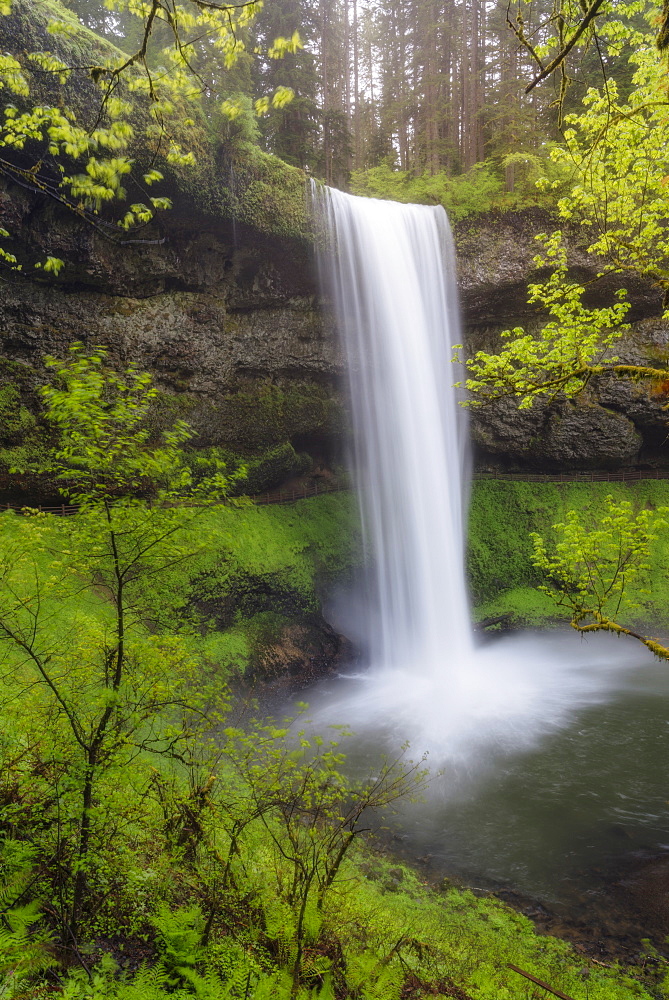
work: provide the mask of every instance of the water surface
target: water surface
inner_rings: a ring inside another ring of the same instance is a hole
[[[622,858],[669,851],[669,668],[634,643],[601,635],[584,640],[572,632],[510,637],[491,643],[474,654],[482,660],[466,702],[460,689],[456,702],[449,701],[448,688],[412,689],[410,676],[399,679],[396,670],[373,668],[348,677],[331,678],[309,692],[309,716],[315,728],[326,733],[330,725],[344,722],[356,732],[346,743],[350,766],[359,772],[373,770],[383,756],[391,756],[405,740],[415,758],[427,751],[432,780],[422,803],[402,805],[390,820],[396,849],[428,862],[431,871],[458,875],[469,884],[490,888],[509,888],[552,905],[573,905],[585,892],[599,893],[605,872]],[[481,681],[487,670],[494,674],[494,683],[486,690]]]

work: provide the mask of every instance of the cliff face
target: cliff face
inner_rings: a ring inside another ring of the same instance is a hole
[[[506,400],[472,412],[472,434],[480,467],[547,470],[610,469],[633,466],[668,466],[669,454],[663,446],[667,431],[666,405],[668,384],[652,385],[602,378],[594,381],[575,401],[536,402],[529,410],[519,410],[515,400]],[[560,225],[546,212],[532,209],[521,212],[476,217],[461,224],[455,232],[467,351],[494,350],[500,342],[499,331],[520,325],[530,329],[538,323],[537,311],[526,302],[527,284],[545,278],[549,272],[538,270],[532,259],[537,252],[536,233],[551,232]],[[598,278],[600,262],[587,254],[582,233],[577,230],[563,230],[568,249],[571,275],[587,286],[586,305],[610,305],[616,288],[626,287],[631,307],[628,318],[633,328],[614,349],[621,362],[658,367],[669,366],[669,325],[661,320],[663,294],[655,287],[632,273]]]
[[[36,143],[14,151],[5,148],[0,189],[0,225],[10,233],[8,248],[24,266],[22,274],[4,272],[0,304],[0,353],[10,364],[0,365],[0,396],[9,381],[21,387],[23,403],[34,409],[34,386],[42,379],[41,358],[46,353],[63,354],[73,340],[108,346],[114,363],[133,361],[153,372],[167,417],[185,416],[197,432],[197,445],[230,445],[235,451],[250,452],[294,439],[303,444],[335,434],[339,401],[333,386],[339,363],[333,338],[325,336],[314,302],[314,285],[308,258],[312,239],[306,203],[304,174],[234,135],[223,120],[216,127],[195,101],[181,107],[178,98],[168,120],[169,136],[196,154],[194,167],[173,165],[151,128],[146,103],[122,82],[121,89],[131,106],[129,155],[140,178],[143,167],[156,166],[165,176],[153,193],[171,198],[175,206],[137,233],[126,234],[115,223],[127,206],[117,204],[90,225],[57,202],[58,168]],[[70,107],[80,127],[93,128],[101,115],[102,94],[86,67],[125,60],[123,53],[88,30],[56,0],[14,0],[10,16],[0,17],[0,49],[15,53],[30,84],[30,98],[11,96],[19,102]],[[66,81],[35,71],[26,53],[49,50],[74,69]],[[67,262],[59,279],[34,269],[32,265],[50,254]],[[49,34],[48,26],[53,17],[67,23],[67,33]],[[0,430],[0,448],[14,442]],[[129,202],[138,191],[131,177]]]
[[[115,363],[134,361],[154,373],[155,381],[196,428],[199,444],[221,444],[252,449],[301,435],[334,433],[338,405],[335,383],[342,364],[334,337],[325,330],[317,305],[308,242],[267,235],[231,221],[203,214],[170,212],[156,241],[126,248],[105,240],[97,232],[61,210],[55,210],[32,195],[7,189],[0,193],[0,220],[18,238],[26,255],[50,253],[68,261],[59,279],[36,281],[17,274],[4,286],[0,310],[0,341],[3,357],[34,367],[38,380],[40,358],[46,353],[62,354],[74,340],[107,346]]]
[[[185,416],[197,431],[196,443],[253,452],[289,441],[316,454],[348,433],[340,381],[344,363],[331,325],[319,305],[303,174],[258,149],[216,133],[206,115],[188,105],[194,121],[181,139],[198,147],[196,166],[188,169],[158,162],[166,177],[159,194],[172,196],[175,208],[161,215],[129,245],[119,245],[119,228],[87,225],[43,194],[16,185],[0,187],[0,224],[12,234],[11,250],[27,265],[21,275],[6,273],[0,297],[0,361],[0,395],[9,381],[20,385],[24,402],[33,407],[31,388],[43,378],[40,360],[45,353],[63,354],[73,340],[107,345],[115,363],[136,362],[153,373],[168,414]],[[665,463],[665,388],[610,381],[591,386],[575,403],[538,404],[520,413],[512,400],[472,413],[472,431],[480,466],[567,469]],[[502,328],[536,323],[539,319],[526,303],[526,283],[541,276],[532,260],[536,250],[535,233],[554,230],[556,222],[542,211],[531,210],[464,220],[455,231],[467,351],[495,348]],[[120,56],[118,50],[86,29],[55,0],[14,0],[11,15],[0,18],[1,48],[18,54],[30,79],[33,100],[65,102],[76,112],[78,122],[86,126],[99,112],[100,94],[87,71],[76,73],[59,89],[49,74],[32,74],[26,51],[52,50],[69,65],[89,65]],[[572,273],[587,283],[592,301],[610,301],[615,279],[630,291],[634,330],[617,351],[622,360],[660,366],[669,362],[669,330],[661,321],[660,293],[630,276],[597,281],[597,264],[585,253],[581,234],[568,233]],[[142,121],[147,109],[134,107],[135,138],[130,152],[138,165],[154,157]],[[31,269],[31,264],[49,254],[68,262],[59,279]],[[68,20],[68,34],[51,36],[46,27],[51,17]],[[14,157],[34,163],[28,149]],[[181,129],[178,108],[170,128]],[[0,431],[0,451],[9,438]]]
[[[21,275],[7,274],[0,298],[0,355],[20,368],[0,364],[0,388],[18,378],[25,403],[42,375],[40,360],[45,353],[63,354],[73,340],[106,345],[117,364],[133,360],[153,373],[168,414],[185,416],[196,429],[198,445],[224,445],[249,453],[289,441],[316,454],[348,433],[340,386],[343,360],[331,326],[319,304],[312,255],[313,234],[306,206],[304,174],[248,144],[218,133],[202,110],[189,104],[188,116],[175,112],[170,127],[189,148],[196,147],[196,165],[189,169],[161,161],[145,129],[146,107],[133,103],[134,138],[130,153],[138,166],[156,157],[165,179],[158,194],[171,196],[176,208],[161,215],[129,245],[120,245],[118,227],[87,225],[43,194],[15,185],[0,189],[0,224],[12,234],[11,250],[27,265]],[[472,413],[472,431],[480,466],[565,469],[664,463],[665,386],[651,387],[611,381],[593,386],[574,403],[539,404],[520,413],[512,400]],[[526,283],[541,276],[532,260],[536,250],[535,234],[555,229],[555,221],[542,211],[531,210],[464,220],[455,231],[467,351],[495,348],[501,329],[539,321],[526,302]],[[4,50],[16,53],[30,79],[33,100],[69,104],[84,127],[96,120],[101,95],[85,68],[59,86],[49,74],[33,73],[25,52],[51,50],[69,65],[84,67],[120,57],[118,50],[83,27],[55,0],[14,0],[11,15],[0,18],[0,42]],[[610,301],[616,280],[630,291],[634,330],[617,352],[623,360],[660,366],[669,362],[669,332],[662,322],[658,291],[624,274],[606,283],[596,279],[598,265],[584,252],[582,234],[567,233],[573,274],[587,283],[592,301]],[[67,261],[59,279],[31,269],[31,264],[49,254]],[[68,22],[68,33],[51,36],[46,27],[53,16]],[[11,153],[24,167],[35,163],[43,150]],[[0,432],[0,451],[9,438]],[[193,119],[181,136],[182,121]]]
[[[15,189],[0,191],[0,223],[16,235],[24,253],[34,256],[47,253],[65,258],[67,265],[58,279],[17,276],[4,285],[0,311],[0,348],[5,358],[26,365],[39,382],[41,357],[46,353],[62,354],[73,340],[107,345],[115,362],[135,361],[152,372],[173,411],[185,416],[196,430],[198,445],[222,444],[248,452],[289,440],[300,446],[338,440],[347,424],[339,386],[344,366],[339,344],[319,304],[311,246],[307,239],[269,234],[188,204],[165,214],[150,243],[121,247],[35,195]],[[619,381],[593,387],[575,403],[540,404],[520,413],[512,400],[472,413],[472,430],[480,466],[521,468],[617,468],[641,463],[662,464],[666,427],[663,391]],[[550,217],[530,211],[464,222],[455,232],[467,350],[491,348],[503,327],[537,322],[525,299],[527,282],[539,276],[532,262],[535,232],[553,228]],[[657,364],[669,361],[669,328],[659,320],[660,296],[653,288],[620,279],[630,291],[635,328],[617,353],[625,360]],[[573,241],[574,272],[587,281],[595,276],[597,265]],[[611,290],[594,283],[592,296],[604,301]]]

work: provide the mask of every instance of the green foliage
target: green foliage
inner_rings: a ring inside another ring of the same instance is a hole
[[[267,933],[287,955],[295,994],[306,971],[307,949],[320,941],[326,898],[340,880],[344,863],[358,836],[364,831],[363,818],[369,810],[382,810],[401,797],[418,792],[425,784],[427,773],[419,764],[406,759],[404,750],[396,759],[380,763],[373,776],[354,781],[341,770],[344,760],[337,740],[325,741],[319,736],[310,738],[304,730],[292,733],[289,729],[263,726],[248,730],[228,729],[223,750],[227,767],[240,778],[232,806],[229,785],[225,789],[225,806],[217,810],[228,838],[226,876],[236,878],[237,856],[244,854],[243,845],[249,836],[252,843],[258,821],[265,836],[263,848],[274,878],[262,893]],[[321,974],[327,971],[330,963],[320,963]]]
[[[231,95],[225,98],[220,107],[222,121],[221,125],[223,136],[231,147],[239,151],[250,145],[257,144],[260,134],[257,116],[254,109],[252,100],[248,95],[241,93]]]
[[[4,542],[0,566],[3,605],[0,617],[0,651],[4,668],[0,694],[0,711],[12,734],[2,747],[3,765],[12,784],[22,791],[6,816],[23,836],[33,808],[41,807],[45,832],[41,845],[46,855],[61,859],[52,876],[62,932],[73,936],[91,898],[105,895],[110,867],[121,869],[122,854],[112,863],[107,835],[121,819],[132,826],[139,816],[135,806],[125,809],[122,777],[134,760],[133,779],[143,785],[151,780],[150,756],[186,750],[204,692],[189,691],[197,668],[184,639],[160,631],[161,620],[174,608],[168,567],[193,553],[178,536],[179,516],[172,512],[149,513],[140,506],[125,505],[107,513],[93,507],[60,524],[45,516],[22,519],[5,514]],[[16,685],[27,687],[31,695],[16,700]],[[153,620],[153,635],[147,629],[147,621]]]
[[[586,982],[582,975],[583,964],[566,942],[537,935],[530,920],[508,909],[493,897],[477,899],[472,893],[452,890],[440,895],[429,890],[412,871],[404,868],[400,888],[387,891],[388,871],[396,862],[366,858],[358,870],[359,881],[348,891],[341,891],[331,905],[331,913],[341,928],[351,927],[351,934],[343,938],[344,953],[352,983],[364,983],[371,996],[383,995],[383,975],[387,972],[388,989],[395,989],[399,970],[411,971],[423,985],[424,995],[447,995],[454,983],[476,1000],[516,1000],[522,988],[516,975],[505,966],[509,961],[531,972],[577,1000],[609,999],[644,995],[645,989],[624,973],[593,968]]]
[[[666,187],[668,170],[669,126],[666,114],[666,72],[655,50],[656,6],[643,4],[623,4],[616,8],[616,16],[602,21],[601,30],[612,55],[620,54],[625,46],[631,48],[632,88],[625,100],[614,80],[608,80],[605,87],[589,89],[584,99],[584,110],[567,117],[563,145],[556,146],[551,155],[557,163],[566,163],[574,172],[574,184],[566,197],[559,201],[560,215],[584,226],[593,252],[605,259],[604,270],[631,269],[654,279],[664,287],[668,287],[669,232],[666,225]],[[634,14],[645,13],[646,28],[640,30]]]
[[[568,608],[558,606],[551,597],[537,589],[543,583],[540,568],[533,561],[532,532],[540,535],[551,552],[559,538],[552,525],[568,521],[570,510],[580,525],[595,525],[607,516],[610,495],[615,506],[622,509],[627,505],[638,511],[648,510],[649,521],[656,517],[656,510],[668,506],[669,494],[665,483],[650,480],[632,484],[592,483],[537,484],[483,480],[474,483],[470,511],[468,569],[478,619],[508,613],[519,623],[539,624],[560,618],[566,621]],[[658,530],[658,536],[650,547],[650,587],[640,575],[625,578],[625,593],[630,606],[627,619],[637,626],[651,627],[666,622],[669,603],[669,539],[663,530]]]
[[[0,58],[0,88],[18,102],[5,104],[0,125],[0,148],[5,148],[5,172],[38,192],[46,189],[52,197],[94,225],[106,204],[125,200],[129,182],[142,191],[164,179],[164,171],[175,173],[194,166],[210,138],[200,101],[204,86],[198,65],[196,44],[206,38],[206,49],[226,73],[243,57],[248,30],[260,5],[253,2],[231,5],[185,0],[164,20],[158,0],[147,5],[112,3],[102,15],[103,22],[114,22],[116,38],[122,24],[127,53],[89,33],[69,12],[55,3],[44,4],[37,15],[18,1],[19,15],[8,2],[0,7],[0,17],[24,17],[39,24],[37,51],[7,53]],[[146,194],[143,200],[128,205],[116,224],[124,231],[139,229],[172,205],[168,196]],[[263,114],[266,107],[284,107],[293,98],[292,90],[278,83],[271,94],[262,97],[254,114]],[[279,59],[301,47],[297,32],[289,38],[280,37],[269,43],[271,59]],[[50,255],[32,264],[57,276],[65,262]],[[9,249],[1,247],[0,263],[20,271],[24,265]],[[145,168],[141,179],[131,176],[138,147]],[[70,85],[71,76],[78,76],[83,99]],[[45,34],[54,51],[45,50]],[[252,130],[246,129],[246,139],[252,138]],[[11,235],[3,229],[0,237]]]
[[[4,441],[8,443],[15,443],[21,440],[36,428],[36,420],[33,414],[21,405],[20,391],[16,385],[10,383],[0,388],[0,433]]]
[[[656,57],[653,32],[636,28],[633,16],[644,10],[651,20],[654,14],[641,4],[627,4],[617,9],[617,16],[603,22],[602,31],[613,55],[631,46],[634,70],[631,92],[625,102],[611,79],[601,91],[591,88],[584,98],[584,111],[567,116],[563,143],[550,149],[553,162],[571,171],[570,189],[558,202],[559,215],[584,227],[589,239],[589,251],[601,259],[601,274],[630,270],[655,280],[665,290],[669,289],[669,230],[666,223],[666,187],[669,164],[664,70]],[[556,267],[547,282],[530,286],[528,301],[548,310],[550,320],[536,336],[517,328],[502,334],[509,340],[498,354],[480,352],[466,363],[470,374],[467,384],[477,406],[506,393],[520,398],[520,406],[529,406],[535,396],[563,393],[570,397],[581,391],[593,375],[639,379],[666,379],[666,370],[643,366],[617,364],[609,348],[626,328],[622,323],[628,307],[623,300],[606,308],[588,309],[581,304],[585,289],[568,278],[566,252],[560,246],[561,232],[544,237],[545,253],[534,260],[537,265]],[[546,191],[559,188],[559,182],[546,176],[538,184]]]
[[[202,659],[205,664],[211,664],[221,677],[233,679],[237,676],[245,676],[253,653],[253,646],[245,621],[222,631],[210,630],[204,637],[196,639]]]
[[[198,511],[173,505],[192,484],[178,445],[189,433],[181,423],[163,435],[162,445],[151,445],[144,422],[152,396],[150,379],[132,367],[122,374],[105,370],[103,349],[86,356],[77,344],[67,362],[48,359],[58,381],[42,389],[47,405],[46,416],[60,434],[50,468],[65,481],[64,489],[82,505],[78,515],[58,523],[41,514],[17,521],[8,513],[0,567],[0,654],[6,667],[0,688],[0,705],[20,735],[37,725],[50,734],[49,743],[32,748],[42,780],[38,793],[51,815],[56,808],[59,817],[49,849],[60,861],[55,878],[62,938],[77,940],[78,928],[93,896],[103,892],[111,864],[105,835],[119,819],[118,780],[134,759],[186,753],[201,719],[203,691],[192,688],[196,663],[173,621],[171,634],[164,631],[164,619],[175,614],[185,597],[173,593],[173,569],[186,560],[197,561],[186,530]],[[25,782],[25,756],[11,739],[4,749],[4,761],[19,786]],[[190,491],[199,501],[225,489],[227,481],[220,471]],[[154,506],[131,496],[140,486],[154,493]],[[16,700],[16,682],[26,685],[32,697]],[[139,781],[151,780],[146,768],[136,771]],[[20,809],[13,822],[22,824]]]
[[[584,99],[584,111],[567,116],[563,144],[552,149],[552,160],[574,171],[570,189],[557,205],[563,218],[579,222],[589,234],[589,251],[601,258],[601,276],[628,270],[653,279],[669,295],[669,232],[666,213],[667,151],[666,79],[655,52],[653,32],[638,28],[638,14],[652,22],[654,14],[644,3],[618,5],[615,17],[607,18],[600,27],[612,55],[619,55],[626,47],[635,70],[629,95],[625,101],[612,79],[600,90],[590,89]],[[560,231],[545,239],[545,256],[534,259],[538,266],[557,265],[548,281],[530,286],[529,303],[539,303],[551,318],[535,336],[519,328],[502,334],[508,341],[497,354],[480,352],[466,362],[469,374],[466,385],[473,394],[472,405],[482,405],[507,394],[519,398],[521,408],[531,406],[535,396],[574,396],[585,388],[592,377],[666,380],[667,369],[619,363],[610,351],[625,327],[621,324],[628,307],[624,300],[601,309],[587,309],[582,303],[585,287],[569,280],[567,254],[561,247]],[[659,548],[664,522],[645,511],[634,513],[631,506],[608,499],[598,521],[585,521],[577,511],[567,512],[565,520],[552,526],[558,538],[549,544],[536,535],[533,563],[546,574],[550,585],[543,590],[555,597],[558,606],[570,609],[573,626],[581,631],[603,630],[633,635],[660,656],[669,656],[665,647],[614,620],[635,605],[648,604],[629,595],[652,570],[651,552]],[[557,185],[546,177],[541,186],[547,191]]]
[[[34,847],[24,842],[4,837],[0,839],[0,990],[2,990],[2,977],[10,975],[14,987],[56,964],[53,956],[50,952],[51,934],[42,926],[38,926],[42,920],[39,903],[34,899],[30,899],[32,887],[35,881],[35,868],[36,852]]]
[[[295,381],[288,385],[279,385],[264,380],[253,383],[223,397],[217,408],[218,415],[228,440],[234,441],[236,447],[246,455],[251,456],[271,447],[282,445],[299,433],[314,433],[320,431],[331,434],[339,429],[342,421],[338,402],[329,388],[307,381]],[[304,201],[304,187],[300,196]]]
[[[469,515],[468,536],[468,574],[473,599],[477,605],[489,602],[503,591],[536,586],[540,579],[531,562],[532,544],[528,533],[533,530],[540,530],[563,504],[566,491],[570,490],[569,486],[560,487],[550,484],[533,484],[480,480],[473,483]],[[589,502],[595,503],[597,489],[595,486]]]
[[[445,172],[415,176],[409,172],[397,170],[386,160],[376,167],[353,171],[351,178],[351,191],[356,194],[410,203],[429,204],[441,204],[447,211],[452,220],[456,221],[470,214],[488,210],[497,206],[503,193],[503,183],[488,164],[480,164],[467,173],[452,177]]]
[[[161,904],[151,920],[152,924],[158,933],[157,938],[161,964],[170,978],[166,981],[173,986],[194,969],[201,954],[201,945],[204,920],[201,910],[197,905],[172,911],[166,904]]]
[[[555,604],[549,597],[533,587],[512,587],[498,592],[492,599],[485,600],[474,608],[474,617],[476,621],[503,616],[514,627],[525,627],[544,628],[554,626],[559,618],[560,613]]]
[[[593,966],[586,986],[580,975],[585,959],[562,942],[536,936],[531,923],[494,900],[480,900],[466,893],[434,894],[405,868],[399,885],[387,872],[394,863],[362,852],[355,847],[365,806],[385,806],[413,781],[409,767],[377,769],[373,778],[348,779],[341,771],[342,754],[335,742],[321,744],[305,734],[280,727],[260,726],[222,731],[208,751],[201,743],[199,764],[194,762],[189,774],[163,765],[147,787],[139,779],[137,757],[133,762],[133,781],[124,783],[125,806],[147,798],[161,804],[158,812],[141,814],[147,837],[137,840],[137,828],[124,848],[128,818],[113,832],[108,864],[118,872],[119,847],[137,852],[137,863],[160,859],[172,876],[162,884],[154,879],[155,908],[147,921],[157,929],[155,961],[135,973],[123,973],[109,956],[88,972],[75,969],[64,975],[62,996],[76,1000],[168,1000],[260,997],[305,1000],[351,994],[375,1000],[401,995],[409,983],[429,995],[449,994],[453,983],[478,1000],[517,996],[517,982],[504,964],[512,960],[580,1000],[628,1000],[649,995],[622,973]]]
[[[285,442],[248,461],[246,477],[243,484],[244,492],[253,495],[269,490],[290,478],[302,475],[309,471],[311,467],[311,460],[307,454],[298,454],[289,442]]]
[[[650,550],[657,537],[657,532],[665,523],[658,517],[667,512],[667,507],[656,512],[645,509],[635,513],[629,501],[616,502],[610,495],[605,498],[603,511],[592,524],[586,523],[577,511],[568,511],[566,521],[551,526],[557,539],[548,553],[545,540],[536,532],[531,533],[534,548],[532,562],[550,581],[551,587],[542,589],[555,596],[558,604],[566,604],[576,616],[619,612],[623,601],[630,607],[636,607],[624,594],[625,588],[636,581],[646,582],[650,571]],[[590,605],[592,610],[583,610]]]
[[[647,594],[651,568],[651,553],[661,529],[667,529],[665,518],[669,508],[645,509],[635,512],[630,501],[616,502],[612,496],[606,496],[604,509],[597,518],[580,516],[577,511],[568,511],[566,521],[552,526],[556,538],[549,547],[538,533],[530,534],[534,544],[533,564],[542,571],[549,584],[539,588],[561,606],[569,609],[572,626],[582,632],[598,630],[632,634],[614,621],[639,606],[631,597],[631,588]],[[669,659],[669,651],[655,640],[641,638],[645,645],[661,658]]]
[[[76,499],[88,501],[111,496],[131,496],[146,490],[159,490],[163,502],[189,492],[193,496],[211,496],[217,491],[224,495],[228,487],[223,463],[212,460],[209,476],[195,484],[183,457],[181,446],[192,434],[184,421],[176,421],[170,429],[163,432],[159,443],[153,446],[146,422],[156,390],[151,384],[151,376],[130,365],[122,374],[105,367],[106,349],[99,348],[89,355],[83,354],[83,344],[77,343],[71,349],[69,358],[65,360],[47,357],[44,364],[55,372],[55,379],[40,390],[46,405],[45,419],[58,431],[58,444],[50,471],[63,485],[63,491]]]
[[[410,203],[442,205],[453,222],[482,212],[518,210],[531,206],[555,207],[560,192],[564,190],[569,174],[566,166],[551,162],[548,156],[550,146],[546,146],[541,155],[528,152],[517,152],[504,156],[501,161],[485,160],[462,174],[451,175],[445,171],[416,175],[408,171],[397,170],[387,159],[376,166],[352,171],[351,190],[355,194]],[[507,190],[503,177],[503,170],[514,167],[516,178],[513,191]]]
[[[263,232],[272,232],[294,238],[311,238],[311,223],[305,208],[305,177],[302,171],[290,167],[277,158],[263,153],[259,148],[246,146],[238,155],[234,152],[231,160],[232,184],[227,196],[227,210],[233,217]]]
[[[114,494],[128,496],[138,492],[149,483],[171,484],[175,479],[177,487],[186,485],[179,447],[191,434],[182,421],[164,435],[158,447],[149,447],[149,432],[144,426],[151,402],[157,391],[151,386],[151,376],[141,372],[133,364],[122,374],[104,368],[107,351],[101,347],[89,355],[83,354],[83,344],[77,343],[71,349],[70,357],[64,361],[50,356],[45,359],[46,366],[54,371],[54,381],[43,386],[41,394],[46,406],[46,418],[60,433],[51,471],[55,478],[64,481],[66,491],[75,498],[86,499]]]
[[[344,770],[343,732],[324,740],[295,725],[232,724],[219,676],[209,669],[220,658],[245,655],[255,641],[269,639],[284,621],[274,612],[203,637],[185,612],[192,581],[205,581],[212,595],[230,594],[245,579],[279,582],[306,603],[315,602],[318,576],[343,570],[352,559],[341,542],[341,526],[355,523],[350,496],[328,496],[287,507],[221,506],[198,508],[149,504],[125,493],[137,482],[150,482],[156,500],[175,498],[174,480],[187,497],[191,482],[168,436],[166,459],[144,428],[149,386],[135,371],[105,375],[104,359],[75,357],[55,367],[62,380],[48,396],[50,414],[60,434],[56,463],[73,475],[84,509],[73,518],[2,514],[0,634],[0,761],[3,844],[0,858],[3,960],[0,990],[39,998],[50,989],[42,972],[51,961],[60,962],[60,995],[67,1000],[243,1000],[331,1000],[338,995],[382,1000],[421,990],[427,995],[448,995],[454,983],[477,1000],[515,995],[505,961],[514,961],[583,1000],[582,959],[563,944],[536,937],[529,923],[495,902],[457,894],[433,895],[409,872],[390,890],[386,862],[364,853],[358,845],[370,809],[387,810],[398,797],[419,792],[426,775],[402,756],[353,777]],[[590,1000],[627,1000],[648,995],[621,974],[594,968],[587,985]],[[143,946],[147,961],[138,971],[124,971],[123,938],[130,937],[130,953]],[[82,412],[100,422],[87,439]],[[116,470],[109,474],[104,447],[117,454]],[[86,967],[71,967],[73,953]]]
[[[468,405],[481,406],[507,395],[518,397],[520,409],[531,406],[536,397],[547,396],[551,399],[563,394],[571,398],[583,390],[593,376],[610,375],[621,377],[663,377],[664,371],[619,364],[609,350],[629,327],[622,324],[630,304],[621,300],[611,307],[589,308],[583,304],[584,286],[569,280],[566,249],[561,245],[562,235],[559,231],[550,236],[537,237],[544,240],[544,254],[533,258],[537,267],[556,266],[548,281],[529,285],[528,303],[540,305],[551,317],[534,336],[519,328],[505,331],[500,335],[508,341],[497,354],[480,351],[465,362],[468,374],[465,384],[471,395]],[[618,299],[625,299],[626,291],[617,292]]]
[[[19,385],[9,380],[0,390],[0,464],[10,468],[30,466],[34,468],[41,468],[46,464],[48,454],[47,435],[35,416],[28,408],[23,405]]]
[[[669,289],[669,230],[666,223],[666,186],[669,169],[665,74],[655,52],[653,29],[639,30],[639,14],[652,22],[656,9],[635,3],[618,5],[615,16],[602,21],[601,30],[612,56],[631,50],[632,86],[626,101],[620,94],[615,80],[609,79],[601,90],[591,88],[583,99],[584,110],[567,116],[563,142],[550,149],[551,160],[571,176],[568,189],[558,201],[559,214],[566,220],[580,223],[588,237],[589,251],[600,258],[601,275],[628,270],[650,277],[665,290]],[[606,308],[588,309],[582,305],[584,287],[568,279],[568,262],[559,231],[544,239],[546,251],[534,260],[537,266],[554,266],[554,272],[546,282],[529,286],[529,302],[547,310],[550,318],[537,335],[530,335],[520,328],[503,332],[508,341],[497,354],[481,352],[467,362],[470,376],[467,383],[476,406],[506,393],[519,397],[521,406],[529,406],[535,396],[563,393],[570,397],[581,391],[593,375],[637,379],[666,379],[666,370],[643,366],[617,364],[610,347],[626,328],[622,323],[628,307],[622,300]],[[558,192],[562,182],[546,174],[538,183],[542,190]]]

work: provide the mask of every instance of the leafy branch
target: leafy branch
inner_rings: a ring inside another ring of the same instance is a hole
[[[549,542],[537,533],[531,533],[534,549],[531,562],[546,576],[547,583],[538,588],[558,605],[570,611],[572,628],[583,633],[603,631],[635,638],[661,659],[669,659],[669,649],[662,643],[616,622],[622,611],[635,610],[637,606],[628,595],[633,584],[643,586],[649,574],[651,550],[661,530],[667,528],[668,507],[654,511],[645,509],[635,513],[629,500],[617,502],[609,495],[605,502],[605,512],[597,523],[588,523],[575,511],[569,511],[565,521],[552,525],[553,539]]]

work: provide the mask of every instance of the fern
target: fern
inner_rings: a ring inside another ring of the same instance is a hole
[[[167,1000],[168,995],[175,1000],[188,994],[181,990],[168,994],[170,976],[168,971],[161,964],[150,967],[142,967],[135,975],[131,981],[119,984],[112,996],[118,1000]]]
[[[399,1000],[403,991],[404,977],[401,970],[389,964],[379,970],[377,965],[375,980],[363,986],[361,995],[366,1000]]]
[[[279,972],[274,974],[263,977],[255,986],[252,993],[249,994],[249,1000],[284,1000],[289,1000],[292,994],[292,981],[290,976],[286,973]]]
[[[161,952],[161,964],[171,977],[171,981],[174,986],[183,978],[188,978],[196,964],[201,952],[201,941],[204,922],[201,909],[196,905],[189,908],[180,908],[174,911],[164,904],[160,904],[151,922],[158,932],[157,943]]]
[[[357,985],[360,991],[360,995],[363,1000],[400,1000],[404,982],[404,975],[397,962],[392,959],[391,954],[384,959],[380,958],[378,954],[370,950],[367,950],[355,958],[348,971],[348,977],[349,986]]]
[[[193,969],[182,969],[183,985],[176,989],[172,986],[170,972],[160,963],[150,967],[144,966],[130,979],[115,979],[116,965],[109,958],[97,967],[90,978],[81,970],[72,971],[63,985],[61,1000],[291,1000],[291,977],[285,973],[259,973],[252,962],[242,962],[225,978],[213,971],[201,974]],[[330,986],[299,995],[307,1000],[332,1000],[333,995]],[[0,997],[5,1000],[5,995],[0,991]]]
[[[143,966],[133,975],[132,979],[115,979],[118,969],[111,956],[105,956],[90,976],[82,969],[72,970],[63,984],[60,1000],[187,1000],[192,1000],[193,993],[189,990],[170,991],[170,973],[161,965]]]
[[[1,838],[0,843],[0,916],[20,904],[34,878],[34,869],[35,849],[30,845],[20,841],[9,838]]]
[[[335,1000],[334,984],[330,972],[324,976],[324,980],[322,985],[310,991],[309,996],[309,1000]]]
[[[48,950],[51,938],[48,932],[36,926],[41,918],[39,902],[33,900],[27,903],[22,902],[35,878],[34,869],[35,850],[24,843],[5,838],[0,843],[0,997],[9,997],[14,993],[17,986],[29,977],[54,965],[55,960]]]

